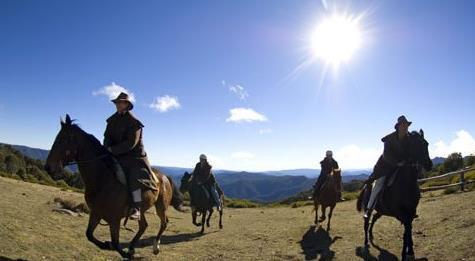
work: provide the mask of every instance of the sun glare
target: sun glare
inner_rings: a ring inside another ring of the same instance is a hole
[[[321,59],[328,64],[338,67],[343,62],[347,62],[355,51],[360,47],[362,39],[361,38],[361,32],[358,26],[358,19],[343,15],[338,15],[334,14],[334,15],[324,18],[312,33],[311,38],[311,47],[313,54],[316,58]]]

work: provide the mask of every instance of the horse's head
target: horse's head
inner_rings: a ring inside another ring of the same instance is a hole
[[[426,171],[430,171],[432,169],[433,165],[432,161],[429,155],[428,147],[428,143],[425,139],[423,130],[421,129],[419,132],[413,131],[410,136],[410,159],[411,163],[421,164],[424,168]]]
[[[76,136],[76,127],[71,119],[69,115],[66,115],[66,119],[64,122],[61,118],[61,128],[56,138],[48,155],[45,166],[45,170],[50,174],[59,172],[65,167],[63,166],[76,160],[77,152],[78,148],[78,144]]]
[[[187,172],[186,171],[181,179],[180,190],[183,193],[187,191],[189,189],[190,181],[192,175],[189,173]]]

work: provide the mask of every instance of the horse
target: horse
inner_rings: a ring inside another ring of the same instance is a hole
[[[192,210],[192,220],[193,224],[197,226],[201,226],[201,233],[204,234],[205,224],[205,219],[207,227],[210,227],[210,219],[213,213],[213,208],[215,205],[213,198],[209,194],[204,186],[196,183],[191,174],[186,171],[181,179],[180,191],[184,193],[188,190],[190,197],[190,203]],[[219,228],[222,229],[223,227],[222,223],[223,207],[223,196],[219,194],[220,198],[220,208],[218,209],[219,215]],[[202,219],[201,223],[197,223],[196,219],[198,214],[202,214]],[[209,213],[207,220],[206,219],[208,211]]]
[[[322,222],[326,219],[326,208],[330,206],[330,210],[328,216],[327,231],[331,230],[330,229],[330,225],[332,214],[338,200],[339,195],[338,191],[341,191],[341,169],[334,169],[328,176],[321,188],[321,191],[318,197],[314,197],[315,221],[313,222],[317,225]],[[320,204],[322,207],[322,214],[319,220],[318,218],[318,209]]]
[[[130,200],[128,189],[116,177],[111,164],[113,160],[112,155],[94,136],[85,132],[71,120],[69,115],[66,115],[66,121],[61,120],[61,128],[55,139],[46,161],[45,169],[49,174],[59,172],[64,166],[77,163],[80,174],[85,185],[85,200],[90,210],[89,220],[86,232],[87,239],[103,250],[115,250],[124,258],[133,258],[136,244],[145,231],[148,225],[144,214],[149,208],[154,207],[161,222],[159,231],[153,241],[153,252],[156,256],[160,251],[159,247],[161,236],[167,227],[168,221],[167,210],[170,205],[181,212],[182,200],[182,194],[176,189],[172,179],[157,171],[154,172],[159,181],[158,190],[142,190],[141,217],[138,222],[139,228],[136,234],[130,243],[127,252],[120,248],[119,239],[120,223],[122,218],[127,217]],[[110,228],[111,241],[102,242],[94,237],[94,231],[101,220],[105,220]]]
[[[430,158],[428,150],[428,143],[424,138],[424,133],[422,129],[418,132],[415,131],[409,134],[408,151],[408,161],[402,166],[398,167],[394,174],[394,179],[391,186],[385,188],[383,193],[375,207],[376,212],[371,221],[371,225],[369,228],[369,221],[372,215],[364,216],[365,252],[369,249],[368,236],[370,242],[374,247],[372,230],[375,223],[382,215],[393,217],[400,221],[404,226],[403,245],[401,255],[403,260],[414,260],[414,254],[412,232],[412,223],[415,216],[420,197],[420,193],[417,181],[421,167],[428,171],[432,169],[433,164]],[[357,202],[357,210],[361,211],[362,209],[366,210],[372,187],[371,185],[367,186],[365,185],[359,195]]]

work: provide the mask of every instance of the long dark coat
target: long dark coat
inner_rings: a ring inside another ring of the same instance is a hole
[[[409,134],[400,140],[396,131],[380,139],[384,142],[384,151],[382,156],[378,160],[378,161],[374,167],[372,176],[375,180],[383,176],[390,175],[395,172],[397,168],[397,164],[409,160],[407,158],[409,154],[408,150]]]
[[[131,191],[141,188],[143,188],[143,184],[138,180],[153,180],[151,177],[151,168],[142,141],[142,128],[145,126],[130,112],[128,111],[122,114],[116,113],[107,119],[107,126],[104,135],[104,146],[110,149],[113,155],[118,159],[128,178],[128,183]]]

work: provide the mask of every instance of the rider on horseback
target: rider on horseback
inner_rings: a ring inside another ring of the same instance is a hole
[[[413,122],[408,121],[404,115],[397,118],[397,122],[394,127],[397,130],[381,139],[384,144],[384,150],[383,155],[381,155],[374,167],[373,172],[365,182],[367,185],[372,184],[376,179],[377,181],[375,187],[372,192],[365,214],[367,217],[371,212],[375,206],[381,191],[383,189],[386,177],[391,177],[396,172],[398,168],[404,166],[408,159],[408,151],[409,133],[408,128]]]
[[[128,94],[124,93],[120,93],[117,98],[111,101],[116,105],[117,112],[107,119],[107,126],[104,135],[104,140],[103,145],[113,154],[120,164],[120,167],[116,166],[116,170],[122,168],[126,174],[127,178],[128,189],[132,196],[133,202],[131,207],[129,213],[131,219],[140,219],[140,204],[142,200],[141,196],[142,194],[141,188],[144,186],[138,180],[151,180],[152,171],[142,142],[142,128],[145,126],[129,111],[133,109],[133,105],[129,98]]]
[[[334,170],[339,168],[338,163],[333,158],[333,154],[331,150],[327,150],[329,151],[326,151],[326,156],[320,163],[321,167],[321,171],[319,176],[315,184],[313,185],[314,189],[314,193],[313,197],[316,198],[320,195],[321,190],[322,186],[330,173]],[[341,188],[338,192],[338,198],[341,202],[342,201],[341,196]]]
[[[192,173],[193,177],[198,185],[203,185],[212,197],[218,210],[221,210],[221,205],[220,198],[223,194],[222,190],[217,183],[215,178],[211,171],[212,166],[208,163],[206,155],[202,154],[199,157],[200,162],[197,163]]]

